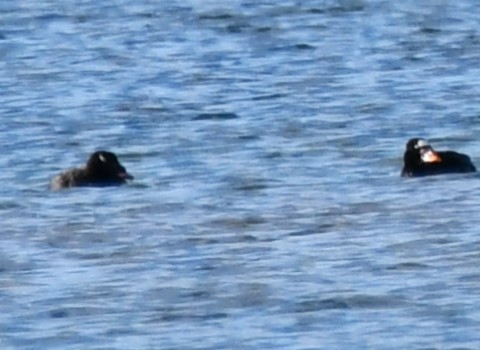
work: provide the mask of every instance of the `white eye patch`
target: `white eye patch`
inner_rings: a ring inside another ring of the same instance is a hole
[[[415,146],[416,149],[423,148],[421,147],[426,147],[430,146],[428,142],[429,141],[423,140],[425,139],[420,139]]]
[[[107,161],[103,154],[99,154],[99,159],[100,161],[105,163]]]

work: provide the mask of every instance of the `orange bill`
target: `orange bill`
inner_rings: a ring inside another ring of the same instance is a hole
[[[439,154],[436,152],[432,150],[427,150],[427,151],[422,153],[421,156],[422,161],[426,163],[428,163],[441,162],[442,160]]]

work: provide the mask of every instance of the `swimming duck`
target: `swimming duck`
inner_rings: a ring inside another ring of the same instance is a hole
[[[94,186],[98,187],[105,186],[112,186],[125,184],[127,179],[128,181],[134,178],[126,171],[125,167],[120,164],[117,157],[114,153],[106,151],[97,151],[92,154],[84,167],[69,169],[54,177],[51,182],[51,189],[55,190],[65,188],[81,186]]]
[[[452,151],[435,151],[426,139],[419,138],[414,138],[407,141],[406,148],[404,155],[404,166],[401,173],[401,176],[408,177],[414,177],[454,173],[462,173],[475,172],[476,168],[471,161],[469,156],[464,154]]]

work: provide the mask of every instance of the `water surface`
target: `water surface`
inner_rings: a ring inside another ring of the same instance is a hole
[[[480,3],[471,0],[403,2],[356,0],[286,2],[264,1],[119,1],[104,3],[85,1],[4,2],[0,6],[1,167],[2,195],[0,202],[0,291],[1,295],[0,342],[2,349],[477,349],[480,302],[478,291],[479,178],[476,174],[400,179],[403,148],[409,137],[427,137],[435,147],[467,152],[480,167],[479,117]],[[119,188],[80,188],[57,192],[48,191],[49,179],[63,169],[83,164],[91,152],[98,149],[113,150],[136,179],[132,184]]]

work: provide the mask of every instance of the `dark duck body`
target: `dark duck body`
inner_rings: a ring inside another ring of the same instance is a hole
[[[133,176],[128,173],[123,165],[120,164],[117,157],[114,153],[105,151],[97,151],[92,154],[84,167],[71,169],[65,171],[53,178],[51,182],[51,189],[55,190],[64,188],[86,186],[98,187],[107,186],[113,186],[125,184],[127,180],[133,179]]]
[[[418,138],[414,138],[407,141],[406,148],[404,155],[404,166],[400,176],[409,177],[417,177],[443,174],[458,173],[463,173],[476,172],[476,168],[471,161],[469,156],[464,154],[452,151],[435,151],[429,143],[424,139]]]

